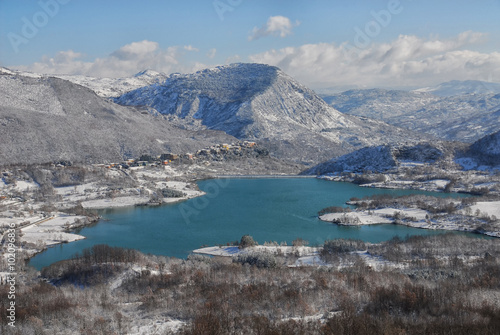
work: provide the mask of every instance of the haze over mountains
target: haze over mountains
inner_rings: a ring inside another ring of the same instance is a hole
[[[436,86],[417,89],[416,88],[415,92],[419,92],[430,93],[437,96],[446,97],[468,94],[500,94],[500,83],[487,82],[475,80],[471,80],[461,81],[454,80]]]
[[[274,157],[304,164],[315,164],[365,147],[399,143],[410,145],[431,137],[471,142],[498,131],[500,118],[500,94],[492,92],[497,86],[460,82],[443,84],[436,88],[413,91],[367,90],[353,90],[321,98],[312,91],[275,67],[261,64],[232,64],[188,74],[164,74],[148,70],[129,78],[112,79],[77,76],[61,76],[54,78],[0,68],[0,139],[3,144],[0,149],[1,163],[25,163],[64,160],[87,162],[104,162],[115,161],[128,157],[137,157],[143,153],[188,152],[216,143],[226,143],[240,139],[253,140],[268,148]],[[453,85],[459,94],[446,95],[453,91]],[[470,90],[476,94],[461,94]]]

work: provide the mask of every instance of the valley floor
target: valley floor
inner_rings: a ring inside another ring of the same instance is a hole
[[[156,205],[184,200],[205,194],[196,186],[195,180],[226,176],[251,175],[284,176],[299,173],[299,167],[282,163],[269,158],[228,161],[206,161],[195,164],[182,164],[154,167],[133,167],[128,169],[108,168],[97,166],[66,167],[44,166],[6,169],[2,171],[3,177],[0,181],[0,232],[2,236],[10,228],[18,229],[19,240],[18,253],[22,258],[28,258],[51,245],[69,242],[84,238],[71,232],[76,228],[91,224],[99,219],[96,210],[129,206]],[[498,173],[487,173],[483,171],[449,171],[429,170],[428,166],[423,174],[418,172],[423,168],[417,165],[410,174],[408,170],[384,174],[321,176],[327,180],[355,182],[362,177],[365,187],[398,188],[409,188],[433,191],[480,192],[488,195],[488,199],[458,204],[453,212],[436,214],[414,205],[419,200],[396,207],[388,205],[370,208],[360,208],[351,212],[323,213],[319,219],[344,225],[358,225],[388,223],[397,223],[419,228],[465,231],[483,233],[490,236],[500,237],[500,203],[497,199],[500,187],[500,177]]]

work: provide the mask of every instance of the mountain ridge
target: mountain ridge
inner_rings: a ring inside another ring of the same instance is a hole
[[[120,106],[96,95],[94,91],[62,79],[51,77],[26,77],[15,74],[0,75],[0,133],[0,163],[5,164],[18,164],[43,163],[64,160],[87,163],[116,162],[128,157],[137,157],[143,154],[173,152],[187,152],[203,148],[208,145],[224,142],[231,142],[234,138],[222,132],[210,131],[195,132],[179,129],[160,116],[153,116],[144,109]]]

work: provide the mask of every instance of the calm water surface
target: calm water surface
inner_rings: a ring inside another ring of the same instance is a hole
[[[395,225],[380,225],[356,227],[344,227],[321,221],[317,217],[317,211],[329,206],[342,206],[352,197],[361,197],[376,194],[402,195],[415,193],[442,196],[450,196],[445,194],[407,190],[392,190],[365,188],[348,183],[326,181],[313,178],[282,178],[278,179],[234,179],[208,180],[197,183],[208,195],[179,203],[155,207],[137,207],[125,209],[101,211],[103,219],[94,226],[81,229],[78,233],[87,239],[53,247],[31,259],[30,264],[38,269],[60,260],[71,258],[76,253],[96,244],[105,244],[136,249],[146,253],[184,258],[194,249],[207,245],[223,244],[240,239],[242,235],[249,234],[261,244],[267,241],[285,241],[290,244],[293,240],[299,237],[309,241],[311,245],[323,243],[326,239],[341,238],[350,238],[373,242],[385,241],[395,236],[438,234],[443,232],[411,228]]]

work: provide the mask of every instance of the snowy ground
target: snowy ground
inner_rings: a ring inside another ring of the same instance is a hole
[[[257,246],[240,249],[236,246],[214,246],[193,250],[193,253],[205,255],[225,257],[236,257],[240,255],[251,254],[268,254],[292,259],[291,263],[287,261],[287,267],[318,266],[334,267],[338,269],[351,266],[353,263],[344,261],[335,265],[327,263],[320,258],[321,247],[313,247],[277,246]],[[349,254],[357,256],[368,266],[372,269],[377,270],[390,267],[396,267],[400,268],[405,265],[388,261],[378,256],[371,255],[368,251],[360,251],[352,252]]]
[[[320,216],[319,218],[324,221],[331,222],[335,222],[339,224],[339,225],[352,226],[366,225],[377,224],[391,223],[393,221],[381,215],[376,215],[365,212],[350,212],[348,213],[331,213]]]
[[[50,201],[36,201],[34,196],[41,186],[36,183],[26,179],[18,178],[13,181],[6,183],[4,178],[0,178],[0,239],[8,228],[20,228],[22,237],[19,243],[28,244],[30,249],[22,249],[28,256],[40,251],[47,246],[79,240],[84,237],[75,234],[67,233],[68,227],[80,226],[91,221],[84,216],[73,216],[57,212],[56,208],[67,209],[80,205],[86,209],[96,209],[113,208],[152,204],[169,203],[181,201],[205,194],[192,182],[170,180],[181,174],[170,166],[154,169],[144,168],[136,168],[132,171],[126,171],[102,168],[103,180],[94,180],[74,186],[54,187]],[[182,192],[186,196],[171,198],[163,198],[160,191],[165,188]],[[53,208],[49,210],[45,207],[50,204]],[[126,183],[122,185],[123,179]]]
[[[408,208],[403,210],[388,207],[386,208],[377,209],[369,211],[360,211],[344,213],[330,213],[320,216],[319,218],[324,221],[337,223],[341,225],[352,226],[394,223],[394,219],[389,217],[399,212],[402,216],[414,218],[416,222],[425,222],[426,216],[428,212],[424,210],[412,208]]]
[[[319,249],[316,247],[312,247],[302,246],[298,247],[292,246],[257,246],[240,249],[238,246],[214,246],[212,247],[207,247],[194,250],[193,249],[193,253],[200,254],[215,256],[219,256],[230,257],[247,254],[256,253],[265,253],[273,255],[281,255],[285,256],[290,255],[311,256],[317,255]]]
[[[78,222],[83,222],[88,219],[84,216],[76,216],[59,213],[51,217],[34,223],[21,229],[22,235],[20,241],[35,244],[44,244],[48,246],[56,244],[70,242],[85,238],[83,236],[66,232],[67,229],[76,225],[82,225]]]

